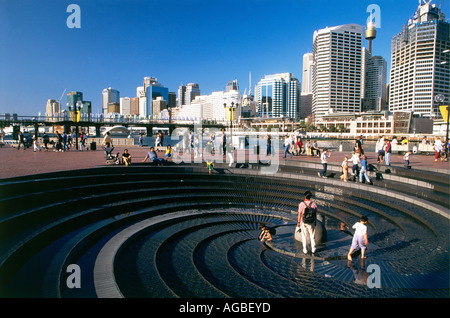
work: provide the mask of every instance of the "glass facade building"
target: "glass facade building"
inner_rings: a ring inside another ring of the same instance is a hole
[[[168,102],[169,98],[169,92],[168,88],[162,86],[161,84],[157,83],[153,83],[146,87],[147,106],[146,111],[146,113],[142,115],[146,117],[150,116],[154,116],[153,111],[153,101],[157,99],[157,97],[162,97],[164,101]]]
[[[81,92],[72,91],[72,92],[67,93],[67,111],[74,110],[76,105],[77,105],[77,102],[81,102],[82,104],[80,111],[83,114],[90,114],[92,111],[92,105],[90,101],[84,101],[83,98],[83,93]]]
[[[366,62],[365,69],[365,92],[363,104],[363,111],[381,111],[386,110],[386,87],[387,63],[385,59],[380,56],[374,56],[369,58]]]
[[[279,74],[267,75],[257,84],[255,101],[256,100],[258,107],[257,111],[259,116],[272,118],[283,117],[288,117],[294,119],[300,119],[300,90],[301,86],[299,81],[290,73],[281,73]]]

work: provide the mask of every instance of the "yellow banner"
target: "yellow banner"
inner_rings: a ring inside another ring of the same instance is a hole
[[[71,116],[71,120],[74,122],[78,122],[80,121],[81,113],[80,111],[70,111]]]
[[[440,108],[440,111],[443,118],[444,122],[448,122],[448,107],[450,106],[446,105],[442,105],[438,108]]]

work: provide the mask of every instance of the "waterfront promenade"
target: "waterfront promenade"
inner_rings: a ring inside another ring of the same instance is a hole
[[[26,150],[9,147],[0,148],[0,159],[1,165],[0,174],[0,178],[9,178],[44,173],[92,168],[106,165],[105,154],[101,148],[94,151],[78,151],[73,148],[65,152],[55,152],[51,150],[47,151],[34,152],[31,147]],[[450,166],[449,162],[434,162],[434,155],[412,154],[410,162],[413,170],[439,171],[441,169],[449,170]],[[131,154],[133,163],[141,163],[148,151],[150,147],[128,146],[119,146],[114,149],[114,153],[122,154],[124,149],[127,148]],[[305,155],[283,158],[283,152],[281,149],[278,153],[280,163],[287,162],[295,165],[295,162],[307,162],[320,163],[320,158],[316,156],[305,156]],[[351,152],[340,152],[336,150],[331,152],[330,165],[340,165],[346,155],[350,158]],[[395,167],[403,167],[404,164],[403,155],[397,154],[391,154],[391,165]],[[249,154],[253,154],[253,150],[237,150],[234,158],[248,158]],[[376,165],[377,157],[376,153],[372,152],[366,152],[369,164]],[[158,157],[163,157],[165,153],[158,151]],[[228,163],[229,157],[223,157],[224,162]],[[194,161],[193,154],[190,160]],[[385,167],[383,164],[379,167]]]

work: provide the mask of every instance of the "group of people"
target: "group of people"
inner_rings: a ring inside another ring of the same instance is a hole
[[[367,173],[368,169],[368,163],[366,155],[358,155],[354,150],[351,157],[345,156],[343,161],[341,164],[342,170],[342,174],[339,178],[345,182],[348,182],[348,174],[349,162],[353,163],[352,164],[352,176],[357,176],[359,170],[359,175],[358,182],[362,184],[364,178],[367,183],[372,185],[373,183]]]
[[[352,165],[352,176],[356,176],[359,174],[358,182],[362,183],[364,178],[367,183],[372,185],[373,183],[368,174],[368,163],[366,155],[364,153],[364,149],[362,136],[358,136],[356,139],[354,149],[350,158],[349,156],[345,156],[341,164],[342,172],[340,179],[344,181],[344,182],[348,182],[348,173],[349,163],[353,164]]]
[[[286,157],[288,153],[292,159],[293,156],[299,156],[305,154],[305,155],[320,156],[320,150],[317,143],[317,139],[312,142],[308,139],[305,144],[303,142],[300,136],[286,135],[284,139],[284,153],[283,158],[287,158]],[[271,155],[271,148],[270,135],[266,135],[267,142],[267,156]]]
[[[157,151],[155,151],[155,147],[150,147],[149,151],[146,155],[142,162],[146,162],[148,160],[152,163],[159,165],[163,165],[173,157],[173,150],[170,144],[169,143],[166,148],[164,156],[166,158],[161,158],[157,156]]]
[[[315,234],[317,225],[317,213],[318,207],[317,203],[311,200],[313,195],[311,191],[307,190],[304,194],[304,199],[298,204],[298,213],[297,228],[300,230],[302,239],[302,250],[304,254],[310,253],[313,257],[317,251]],[[365,259],[367,254],[365,254],[368,244],[367,226],[368,220],[367,216],[363,215],[358,219],[360,220],[351,227],[355,230],[353,236],[351,245],[346,258],[351,261],[353,252],[359,248],[361,251],[361,259]],[[264,223],[260,225],[261,232],[259,238],[261,242],[266,241],[270,242],[273,240],[273,236],[276,230],[265,225]]]
[[[74,141],[77,142],[76,137],[74,133],[70,133],[64,132],[62,134],[58,131],[56,131],[56,141],[51,141],[49,135],[45,132],[42,137],[43,149],[46,151],[50,150],[49,145],[53,144],[53,151],[58,152],[62,152],[67,151],[73,147]],[[22,131],[19,131],[18,149],[19,151],[21,147],[25,150],[32,144],[34,153],[42,150],[41,145],[39,141],[38,134],[31,138],[31,143],[28,140],[29,137],[26,137]],[[80,145],[80,149],[82,152],[84,148],[87,152],[88,148],[86,145],[86,142],[88,137],[85,131],[81,132],[79,137]]]

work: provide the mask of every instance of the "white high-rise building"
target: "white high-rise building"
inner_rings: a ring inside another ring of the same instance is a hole
[[[312,99],[313,95],[312,90],[312,80],[314,65],[314,60],[313,53],[307,53],[303,55],[302,74],[302,90],[300,98],[300,103],[301,107],[300,118],[305,118],[312,114]]]
[[[280,74],[267,75],[257,84],[255,101],[258,103],[258,114],[262,117],[287,117],[297,119],[300,117],[300,82],[290,73],[278,73]]]
[[[53,99],[48,99],[46,105],[46,115],[48,116],[52,116],[53,114],[57,114],[62,111],[61,110],[60,103]]]
[[[139,98],[139,115],[141,116],[145,116],[144,114],[146,113],[147,105],[147,99],[144,86],[138,86],[137,89],[136,93],[138,98]]]
[[[364,96],[363,37],[363,26],[356,24],[348,24],[344,25],[322,29],[314,32],[313,41],[313,57],[314,61],[312,89],[313,93],[312,111],[317,118],[329,113],[344,112],[361,112],[361,100]]]
[[[313,63],[313,53],[307,53],[303,55],[302,74],[302,93],[303,93],[307,94],[312,93],[312,77],[314,64]]]
[[[120,114],[123,115],[131,115],[131,101],[130,97],[122,97],[124,98],[120,98]]]
[[[204,95],[198,96],[192,101],[190,105],[184,105],[176,115],[184,119],[190,119],[192,120],[197,119],[223,121],[228,121],[226,107],[230,107],[233,103],[235,109],[233,115],[233,120],[237,120],[241,113],[241,96],[238,90],[231,90],[227,92],[220,91],[214,92],[209,95]]]
[[[393,37],[391,43],[391,62],[389,104],[389,111],[412,111],[414,115],[435,118],[440,118],[439,104],[435,100],[436,95],[443,94],[448,104],[450,97],[450,25],[445,20],[445,15],[436,5],[426,1],[420,1],[419,7],[415,13],[403,27],[402,31]]]

